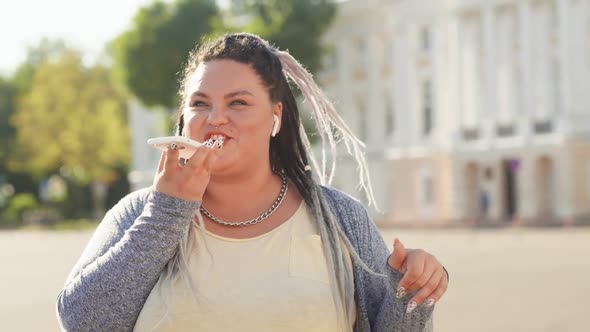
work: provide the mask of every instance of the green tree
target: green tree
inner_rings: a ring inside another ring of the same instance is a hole
[[[128,163],[128,132],[126,124],[126,102],[121,93],[114,88],[109,75],[109,69],[99,66],[87,69],[82,64],[81,57],[76,51],[66,50],[60,57],[41,63],[38,67],[32,81],[30,90],[22,99],[12,120],[17,132],[17,140],[20,147],[10,167],[26,170],[40,177],[48,175],[60,170],[80,184],[93,183],[95,198],[95,211],[98,216],[104,212],[104,185],[113,180],[113,168]]]
[[[64,41],[60,39],[54,40],[44,38],[36,45],[28,48],[26,58],[17,68],[10,81],[17,87],[19,94],[27,93],[30,89],[34,75],[39,65],[48,60],[60,57],[67,49],[67,47]]]
[[[10,122],[10,118],[15,114],[18,97],[23,94],[27,93],[30,89],[34,74],[38,66],[44,61],[52,57],[58,56],[65,48],[64,42],[60,40],[53,41],[44,38],[37,46],[29,47],[26,58],[19,66],[11,78],[7,79],[0,77],[0,174],[8,172],[8,161],[11,160],[11,151],[17,150],[15,135],[16,131],[14,127]]]
[[[320,69],[321,57],[325,50],[320,38],[329,26],[333,19],[336,12],[336,6],[332,0],[232,0],[232,6],[231,11],[234,16],[245,13],[249,16],[248,23],[242,26],[233,27],[232,30],[242,30],[257,34],[282,49],[286,49],[310,71],[314,73]]]
[[[10,151],[14,145],[14,141],[15,131],[14,127],[10,124],[9,119],[13,115],[15,108],[17,93],[17,87],[11,82],[0,77],[0,174],[5,172],[7,168],[7,160],[9,159]]]
[[[117,76],[124,84],[130,92],[141,100],[146,106],[163,106],[167,108],[174,108],[178,103],[177,95],[178,87],[178,73],[182,70],[188,54],[194,48],[195,43],[212,31],[212,23],[218,13],[218,9],[214,0],[178,0],[172,3],[157,1],[146,7],[142,8],[134,18],[132,28],[118,37],[114,42],[113,48],[115,65]]]

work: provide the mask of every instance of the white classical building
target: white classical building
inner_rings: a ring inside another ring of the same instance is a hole
[[[385,212],[377,221],[386,224],[436,225],[469,222],[497,224],[516,221],[525,223],[580,222],[590,218],[590,0],[351,0],[340,3],[336,19],[323,40],[332,50],[326,61],[320,80],[344,117],[366,143],[373,184],[380,209]],[[334,184],[354,194],[356,183],[349,180],[355,171],[349,159],[341,161]]]

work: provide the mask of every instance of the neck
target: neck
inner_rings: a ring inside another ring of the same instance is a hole
[[[222,175],[212,176],[203,198],[203,204],[207,209],[221,218],[225,218],[229,220],[241,220],[248,216],[253,216],[268,209],[276,199],[279,193],[281,186],[281,179],[273,173],[269,165],[267,167],[253,171],[228,175]]]

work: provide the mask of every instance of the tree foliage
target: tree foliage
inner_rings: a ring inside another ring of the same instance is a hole
[[[40,64],[37,68],[28,93],[24,95],[18,106],[12,122],[17,131],[17,138],[20,148],[11,165],[13,169],[27,170],[41,176],[60,170],[67,172],[80,183],[86,183],[90,181],[111,181],[113,167],[128,163],[129,148],[127,127],[125,119],[126,103],[120,92],[116,90],[111,82],[108,69],[99,66],[85,68],[78,53],[67,49],[60,57]]]
[[[219,12],[214,0],[180,0],[172,3],[157,1],[148,6],[141,9],[134,19],[132,28],[118,37],[114,44],[114,60],[118,77],[122,80],[131,93],[136,96],[147,106],[162,106],[170,108],[177,106],[178,74],[182,69],[189,53],[201,38],[211,32],[211,21]]]
[[[214,0],[179,0],[168,3],[157,1],[141,9],[135,17],[132,28],[118,37],[113,45],[114,59],[117,75],[131,93],[137,97],[147,106],[162,106],[174,109],[178,103],[178,74],[183,68],[189,53],[199,41],[205,38],[225,32],[246,31],[258,34],[280,48],[288,50],[312,72],[316,72],[320,67],[323,50],[320,41],[321,36],[332,20],[336,10],[335,4],[330,0],[230,0],[231,8],[225,14],[219,11]]]
[[[20,64],[11,78],[0,78],[0,174],[7,171],[8,162],[11,158],[12,151],[17,150],[16,131],[10,120],[16,111],[17,101],[20,95],[27,93],[30,89],[35,72],[37,68],[43,61],[59,55],[65,48],[65,43],[60,40],[56,40],[42,39],[39,44],[28,49],[25,61]]]
[[[9,159],[10,151],[14,144],[15,129],[9,122],[10,117],[13,115],[15,107],[17,94],[17,90],[16,86],[6,79],[0,78],[0,174],[6,169],[6,161]]]
[[[245,12],[250,16],[249,23],[242,27],[242,30],[257,34],[282,49],[286,49],[299,61],[303,64],[313,73],[320,69],[321,59],[324,48],[321,44],[320,38],[330,24],[336,12],[336,5],[330,0],[232,0],[232,11],[235,16]]]
[[[43,38],[38,45],[32,46],[28,48],[26,58],[17,68],[10,81],[18,89],[18,93],[21,94],[27,93],[30,89],[34,75],[38,67],[43,63],[49,60],[58,58],[68,49],[64,41],[60,39],[54,40]]]

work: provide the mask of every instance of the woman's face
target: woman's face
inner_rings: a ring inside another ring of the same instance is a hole
[[[272,102],[267,91],[259,77],[251,66],[231,60],[213,60],[200,64],[194,73],[190,76],[186,86],[186,94],[185,107],[183,111],[184,121],[184,135],[201,143],[222,134],[225,140],[219,156],[211,167],[213,175],[223,172],[243,171],[248,168],[263,169],[265,163],[269,165],[269,149],[271,134],[273,126],[273,114],[277,115],[281,120],[282,104]]]

